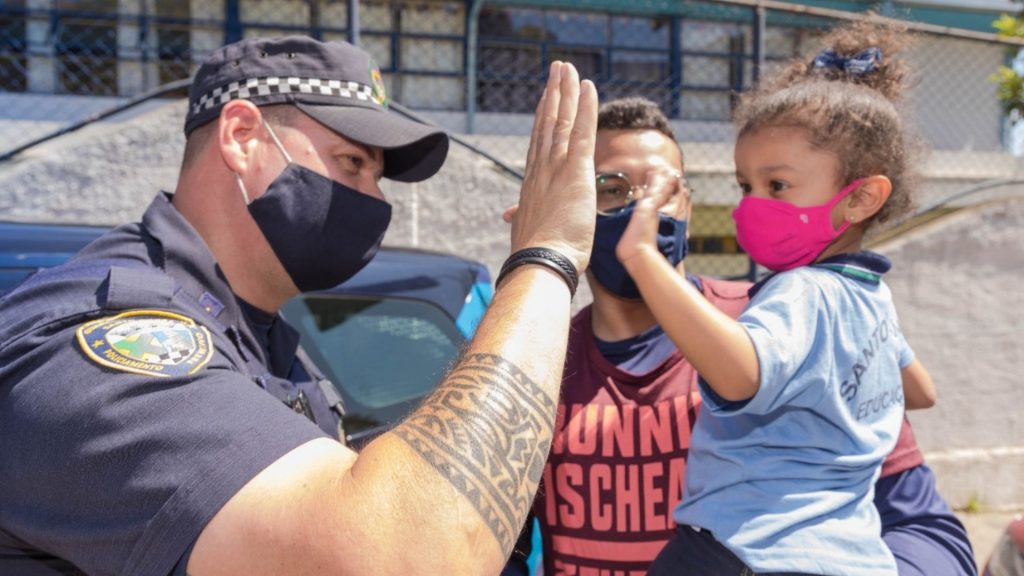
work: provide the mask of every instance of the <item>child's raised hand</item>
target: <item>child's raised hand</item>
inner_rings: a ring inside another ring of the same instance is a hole
[[[660,170],[648,172],[644,187],[634,190],[636,200],[633,206],[633,213],[629,223],[616,249],[616,254],[619,260],[624,263],[644,250],[651,250],[659,254],[656,240],[659,223],[659,211],[667,207],[666,214],[678,219],[689,219],[690,205],[689,191],[684,187],[681,175],[676,171]]]

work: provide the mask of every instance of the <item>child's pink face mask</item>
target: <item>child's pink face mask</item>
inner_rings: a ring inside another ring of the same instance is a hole
[[[780,272],[812,263],[826,247],[849,227],[849,222],[843,222],[839,229],[833,228],[831,214],[835,205],[862,183],[864,179],[858,179],[842,189],[830,202],[823,205],[806,207],[798,207],[784,201],[750,196],[744,197],[732,214],[737,227],[737,242],[755,262],[775,272]]]

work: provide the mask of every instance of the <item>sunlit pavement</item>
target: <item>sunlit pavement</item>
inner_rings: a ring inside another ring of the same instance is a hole
[[[980,569],[984,564],[1012,518],[1017,514],[1024,513],[1024,510],[1013,512],[981,512],[975,513],[957,512],[958,517],[965,525]]]

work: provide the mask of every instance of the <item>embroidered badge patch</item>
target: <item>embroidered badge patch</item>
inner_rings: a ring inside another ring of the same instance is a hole
[[[131,373],[164,377],[184,376],[195,373],[207,363],[212,356],[211,338],[207,329],[185,316],[159,310],[134,310],[116,315],[95,320],[82,325],[77,330],[78,343],[88,358],[100,365]]]

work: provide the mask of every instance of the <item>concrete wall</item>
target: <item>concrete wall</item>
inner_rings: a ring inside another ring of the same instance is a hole
[[[1016,200],[994,201],[944,218],[876,248],[893,259],[893,268],[886,280],[892,290],[904,332],[914,350],[933,376],[941,398],[935,408],[909,414],[928,463],[936,471],[942,493],[952,502],[962,506],[974,500],[990,508],[1021,508],[1024,504],[1024,409],[1024,389],[1020,381],[1024,372],[1024,346],[1019,335],[1024,320],[1024,194]]]
[[[174,190],[184,142],[182,127],[186,106],[182,101],[147,112],[138,113],[95,124],[32,149],[0,165],[0,219],[18,221],[51,221],[72,223],[111,224],[137,219],[156,191],[161,188]]]

